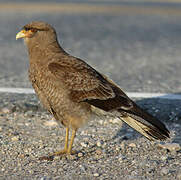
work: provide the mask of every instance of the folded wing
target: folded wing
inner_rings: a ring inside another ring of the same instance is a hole
[[[92,105],[105,111],[108,111],[114,113],[130,126],[139,132],[150,140],[159,139],[164,140],[169,136],[169,132],[164,124],[148,113],[144,111],[130,99],[128,97],[116,84],[105,76],[97,72],[97,71],[81,60],[73,57],[71,59],[69,56],[69,60],[65,59],[60,60],[55,62],[51,62],[49,65],[49,69],[54,76],[59,80],[64,83],[66,87],[70,93],[70,98],[75,102],[86,102]]]

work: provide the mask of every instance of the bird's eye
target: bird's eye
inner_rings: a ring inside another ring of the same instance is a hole
[[[24,27],[25,32],[26,31],[29,31],[31,29],[27,27]]]
[[[34,33],[37,32],[37,29],[35,28],[24,27],[25,32],[26,31],[30,31]]]

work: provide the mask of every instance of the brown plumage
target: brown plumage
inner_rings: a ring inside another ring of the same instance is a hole
[[[37,95],[44,106],[55,118],[57,121],[62,123],[66,128],[66,133],[65,146],[64,150],[53,154],[54,155],[59,155],[64,153],[69,154],[73,153],[72,148],[73,142],[77,129],[80,127],[92,117],[94,113],[93,109],[98,109],[103,110],[104,113],[110,113],[120,118],[130,126],[139,132],[150,140],[158,139],[159,140],[164,140],[169,136],[169,132],[163,123],[143,110],[131,100],[129,98],[114,82],[98,72],[82,60],[72,56],[65,52],[58,43],[56,33],[53,27],[46,23],[42,22],[31,22],[23,27],[23,30],[17,34],[16,38],[24,38],[26,44],[28,49],[30,65],[29,72],[29,77]],[[69,145],[68,142],[68,138],[69,128],[72,128],[72,136]]]

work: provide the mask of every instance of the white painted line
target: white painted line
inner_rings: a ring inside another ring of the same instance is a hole
[[[34,94],[35,93],[33,89],[31,88],[5,88],[1,87],[0,89],[0,93],[11,93],[26,94]]]
[[[152,93],[136,92],[127,92],[126,94],[131,98],[157,98],[164,99],[177,100],[181,100],[181,94],[174,94],[158,93]]]
[[[131,98],[157,98],[164,99],[177,100],[181,100],[181,94],[174,94],[158,93],[152,93],[136,92],[126,92],[127,95]],[[35,93],[33,89],[31,88],[5,88],[1,87],[0,89],[0,93],[9,93],[26,94],[33,94]]]

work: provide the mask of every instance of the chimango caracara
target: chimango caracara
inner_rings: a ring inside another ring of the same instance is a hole
[[[95,111],[101,110],[101,112],[112,114],[113,116],[118,117],[130,126],[150,140],[164,140],[169,136],[169,132],[164,124],[148,113],[144,111],[129,98],[120,88],[120,87],[105,76],[97,71],[82,60],[72,56],[65,52],[58,42],[55,30],[52,26],[44,22],[37,22],[35,21],[25,25],[21,31],[16,35],[16,39],[24,38],[28,50],[30,63],[29,76],[36,93],[45,108],[54,116],[57,121],[62,123],[66,127],[65,146],[63,150],[54,153],[50,156],[52,157],[56,155],[69,154],[73,153],[72,148],[76,132],[81,126],[94,116]],[[69,130],[73,130],[69,144]]]

